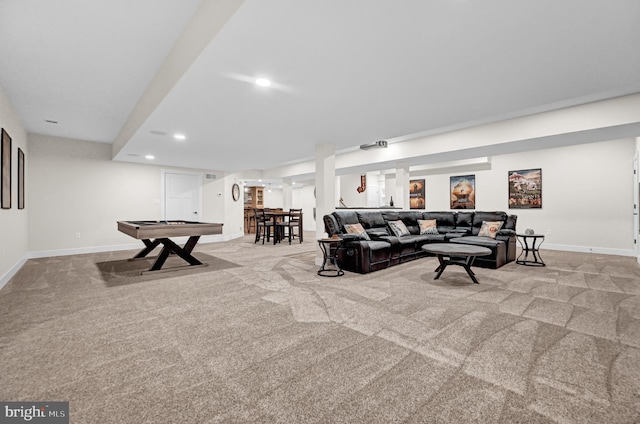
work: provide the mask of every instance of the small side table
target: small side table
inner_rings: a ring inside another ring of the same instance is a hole
[[[337,262],[337,249],[342,245],[342,239],[323,238],[318,240],[319,245],[323,253],[323,263],[321,268],[317,272],[318,275],[328,277],[336,277],[344,275],[344,271],[341,270]],[[332,245],[336,244],[339,246],[334,247],[332,252]]]
[[[516,234],[519,242],[522,248],[522,250],[516,261],[517,264],[529,266],[538,266],[543,267],[546,265],[540,256],[539,247],[544,242],[545,236],[541,234]],[[528,260],[529,253],[533,255],[533,260]],[[531,246],[529,245],[529,241],[531,241]],[[520,258],[524,255],[524,258]]]

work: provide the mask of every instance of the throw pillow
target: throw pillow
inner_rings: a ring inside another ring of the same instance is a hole
[[[405,224],[400,220],[396,221],[389,221],[388,224],[390,228],[396,237],[401,237],[411,235]]]
[[[492,222],[483,221],[481,228],[478,234],[478,236],[490,237],[495,239],[496,235],[504,223],[500,221]]]
[[[348,234],[356,235],[365,240],[370,240],[369,236],[368,235],[362,225],[358,223],[359,224],[347,224],[344,226],[347,233]]]
[[[418,222],[420,229],[420,234],[439,234],[437,228],[435,219],[431,219],[433,220],[418,220]]]

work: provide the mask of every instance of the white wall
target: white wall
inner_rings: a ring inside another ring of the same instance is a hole
[[[632,161],[636,148],[634,139],[619,140],[496,156],[492,157],[490,170],[470,171],[463,174],[476,174],[476,210],[483,211],[499,210],[518,215],[517,228],[521,231],[529,227],[545,235],[544,247],[570,250],[628,255],[634,251],[633,238],[633,176]],[[542,168],[543,209],[508,209],[508,171]],[[449,178],[458,174],[412,176],[412,179],[422,178],[426,179],[426,210],[449,210]]]
[[[342,197],[345,204],[349,207],[368,207],[368,201],[367,190],[361,193],[357,192],[357,188],[361,186],[361,176],[366,174],[350,174],[340,176],[340,184],[338,198]],[[368,186],[369,180],[367,180],[367,188]]]
[[[264,188],[263,198],[264,196],[264,208],[283,208],[283,198],[282,189],[278,188],[272,188],[270,193],[268,186]]]
[[[29,135],[30,149],[28,175],[30,196],[29,237],[29,249],[35,256],[71,253],[85,249],[103,250],[108,247],[119,248],[138,246],[139,242],[117,231],[117,220],[152,220],[161,218],[161,203],[162,171],[170,168],[111,161],[111,145],[107,144],[36,135]],[[228,238],[242,226],[242,206],[238,207],[238,216],[226,210],[226,204],[231,197],[231,184],[224,178],[206,181],[203,170],[203,222],[224,222],[223,232]],[[184,170],[191,173],[195,170]]]
[[[303,225],[305,231],[311,231],[315,230],[315,220],[313,214],[315,206],[314,190],[314,186],[307,185],[300,187],[294,187],[292,190],[292,198],[291,202],[292,208],[301,208],[303,211]],[[264,206],[268,208],[283,208],[283,189],[275,188],[274,187],[270,193],[266,187],[264,194]]]
[[[20,147],[25,154],[26,170],[31,168],[31,156],[29,151],[26,132],[17,114],[13,108],[2,87],[0,87],[0,127],[4,128],[12,139],[11,200],[11,209],[0,209],[0,238],[2,242],[0,246],[0,288],[6,283],[12,274],[16,272],[26,259],[25,255],[28,250],[28,216],[33,207],[32,201],[33,196],[30,190],[30,182],[27,174],[25,181],[25,209],[17,210],[17,152]]]

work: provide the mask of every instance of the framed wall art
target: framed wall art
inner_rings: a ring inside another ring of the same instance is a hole
[[[475,209],[475,198],[476,194],[475,189],[475,175],[466,175],[462,176],[454,176],[450,177],[450,209]]]
[[[21,148],[18,148],[18,176],[17,174],[18,182],[18,209],[25,209],[25,157],[24,153]]]
[[[419,180],[410,180],[409,193],[410,209],[425,209],[426,205],[425,196],[425,182],[424,178]]]
[[[512,171],[508,171],[508,180],[509,208],[516,209],[527,209],[542,208],[542,181],[541,168],[531,169]]]
[[[1,133],[0,162],[0,207],[3,209],[11,209],[11,144],[12,140],[3,127]]]

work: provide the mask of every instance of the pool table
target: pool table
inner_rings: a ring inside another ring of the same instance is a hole
[[[170,254],[176,254],[191,266],[199,266],[203,264],[191,254],[201,235],[222,234],[223,223],[208,223],[200,222],[167,220],[169,221],[117,221],[118,230],[132,237],[143,241],[145,248],[135,255],[131,260],[144,258],[158,246],[162,244],[162,249],[149,271],[160,271]],[[182,248],[169,238],[174,237],[190,237]]]

